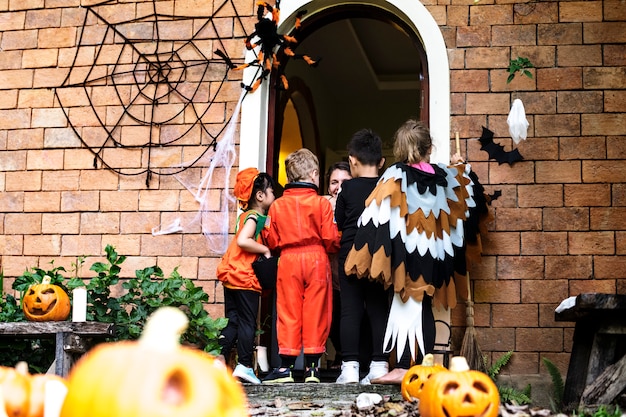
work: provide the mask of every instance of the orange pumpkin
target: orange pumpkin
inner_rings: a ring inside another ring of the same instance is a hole
[[[0,389],[4,401],[4,409],[8,417],[44,417],[45,385],[47,381],[55,380],[65,384],[65,380],[59,376],[47,374],[29,374],[27,362],[19,362],[15,368],[5,367],[0,367]]]
[[[68,294],[59,286],[50,283],[51,279],[46,275],[40,284],[35,284],[30,286],[23,297],[22,309],[26,318],[30,321],[62,321],[67,319],[70,313],[70,300]]]
[[[201,350],[180,345],[180,336],[186,329],[189,320],[183,312],[174,307],[161,307],[150,317],[139,340],[100,344],[78,360],[70,372],[68,380],[68,392],[61,410],[60,417],[164,417],[168,416],[187,417],[248,417],[247,400],[242,387],[223,364]]]
[[[424,383],[435,373],[445,370],[447,369],[439,364],[434,364],[434,358],[433,354],[426,354],[424,357],[421,365],[415,365],[409,369],[403,378],[401,385],[401,391],[403,398],[407,401],[412,401],[419,399]]]
[[[431,376],[424,385],[420,395],[419,410],[421,417],[498,417],[500,400],[497,386],[487,374],[470,369],[465,358],[461,356],[451,358],[450,371],[441,371]]]

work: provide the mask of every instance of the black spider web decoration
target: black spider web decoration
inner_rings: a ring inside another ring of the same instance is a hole
[[[147,174],[146,183],[148,187],[152,174],[174,175],[194,165],[211,149],[215,151],[218,139],[233,116],[228,104],[234,100],[225,86],[231,69],[222,54],[213,54],[215,50],[228,51],[227,45],[243,48],[243,42],[235,36],[246,37],[245,28],[232,0],[226,0],[215,8],[210,16],[178,16],[160,11],[157,0],[140,4],[152,8],[142,16],[129,20],[121,20],[117,8],[128,7],[129,3],[118,4],[117,0],[108,0],[85,8],[85,14],[74,58],[68,74],[61,86],[55,89],[55,96],[76,136],[94,154],[94,168],[103,167],[123,175]],[[226,28],[223,24],[226,18],[235,23]],[[161,2],[161,8],[168,4],[173,8],[173,2]]]

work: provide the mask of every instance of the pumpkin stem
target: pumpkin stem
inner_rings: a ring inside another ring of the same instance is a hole
[[[23,361],[19,361],[15,366],[15,368],[16,372],[22,375],[28,376],[29,375],[29,371],[27,362]]]
[[[455,372],[462,372],[469,371],[470,369],[467,360],[464,356],[455,356],[450,359],[450,363],[449,370]]]
[[[434,355],[430,353],[425,355],[421,364],[423,366],[434,366]]]
[[[50,284],[51,282],[51,277],[49,275],[45,275],[42,279],[42,284]]]
[[[141,345],[151,349],[165,351],[174,351],[180,347],[180,338],[186,330],[188,326],[188,318],[180,309],[173,307],[161,307],[151,314],[148,318],[139,341]]]

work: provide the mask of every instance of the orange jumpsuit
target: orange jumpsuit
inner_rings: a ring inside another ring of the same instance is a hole
[[[309,183],[289,183],[285,188],[283,195],[270,206],[263,235],[269,248],[280,253],[276,286],[277,336],[280,355],[298,356],[303,349],[305,354],[320,354],[324,352],[330,328],[332,316],[332,277],[328,253],[336,253],[339,248],[340,237],[334,219],[333,210],[329,200],[317,194],[317,187]]]

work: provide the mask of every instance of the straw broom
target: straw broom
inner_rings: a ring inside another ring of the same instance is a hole
[[[460,355],[465,357],[471,369],[485,372],[485,366],[482,352],[478,343],[474,322],[474,310],[472,296],[472,292],[470,284],[470,275],[468,270],[466,273],[466,281],[468,293],[466,303],[466,328],[460,351]],[[456,146],[456,150],[459,155],[460,153],[460,145],[459,134],[457,131],[455,136]]]

